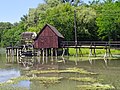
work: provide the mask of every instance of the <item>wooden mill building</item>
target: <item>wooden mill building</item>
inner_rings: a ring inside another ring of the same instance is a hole
[[[21,43],[23,44],[27,44],[31,43],[32,44],[37,35],[35,32],[23,32],[21,35]]]
[[[45,51],[43,50],[46,50],[46,55],[48,51],[49,53],[49,49],[51,53],[51,51],[54,51],[59,48],[60,48],[60,44],[64,38],[62,34],[60,32],[59,33],[57,29],[49,24],[46,24],[38,34],[34,41],[34,48],[37,49],[42,49],[43,54]]]

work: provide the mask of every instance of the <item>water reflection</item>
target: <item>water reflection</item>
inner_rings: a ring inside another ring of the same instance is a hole
[[[17,77],[21,76],[20,75],[20,71],[16,69],[0,69],[0,82],[5,82],[12,78]]]
[[[43,66],[48,65],[57,65],[62,64],[60,65],[65,64],[74,63],[74,65],[78,65],[76,66],[80,65],[81,62],[81,65],[84,61],[89,62],[90,65],[94,65],[96,61],[97,63],[98,61],[99,60],[94,60],[94,58],[89,57],[88,60],[82,60],[82,57],[78,57],[72,56],[74,57],[67,57],[69,56],[65,57],[61,56],[57,57],[50,57],[52,56],[48,57],[44,57],[38,56],[40,57],[18,57],[20,58],[12,57],[7,57],[7,63],[17,63],[21,65],[26,68],[28,68],[28,69],[36,66],[37,65],[41,66],[45,65]],[[103,63],[105,67],[106,66],[107,67],[108,66],[108,62],[111,61],[107,58],[105,58],[101,60],[105,62]]]
[[[94,72],[99,74],[100,75],[94,77],[96,78],[103,79],[102,83],[113,84],[119,90],[120,90],[120,85],[117,83],[120,83],[120,65],[119,66],[120,60],[110,60],[105,58],[100,60],[96,60],[93,58],[86,58],[89,60],[82,60],[82,57],[63,57],[59,56],[61,57],[43,57],[22,57],[17,60],[16,60],[15,56],[13,61],[13,58],[9,58],[8,62],[9,60],[10,64],[11,62],[15,62],[19,63],[19,66],[27,70],[35,69],[39,70],[43,69],[42,70],[46,69],[44,70],[54,69],[58,70],[59,69],[63,69],[73,67],[83,68],[83,69]],[[20,87],[19,86],[25,87],[25,86],[30,88],[30,90],[48,90],[65,90],[65,89],[69,90],[73,90],[76,88],[73,86],[77,85],[77,82],[74,81],[64,80],[63,79],[62,83],[57,84],[50,86],[42,83],[38,83],[38,81],[25,81],[19,82],[16,86]],[[31,75],[34,77],[44,77],[42,76],[49,77],[57,77],[59,76],[70,77],[74,76],[77,77],[77,74],[64,74],[53,73],[49,74],[40,74],[42,75],[36,74]],[[22,68],[22,70],[20,69],[19,73],[24,71]],[[1,81],[3,79],[1,78],[0,78]],[[20,76],[20,75],[21,74],[17,75]],[[70,88],[68,87],[69,85],[70,87]],[[15,73],[17,72],[12,72]],[[17,76],[16,74],[15,76]],[[3,74],[0,74],[1,75]],[[27,84],[24,84],[25,83]]]
[[[30,88],[30,84],[32,83],[28,80],[23,80],[25,81],[21,81],[18,83],[13,85],[13,87],[23,87]]]

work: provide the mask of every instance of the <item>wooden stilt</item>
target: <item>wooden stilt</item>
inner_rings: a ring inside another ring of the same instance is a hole
[[[46,64],[48,61],[48,49],[47,48],[45,49],[46,55],[45,53],[46,57]]]
[[[67,56],[69,56],[69,48],[67,48]]]
[[[12,47],[12,62],[14,62],[14,49]]]
[[[43,58],[42,56],[43,60],[42,64],[44,64],[44,54],[45,56],[44,48],[42,48],[42,54]]]
[[[65,48],[63,48],[62,58],[64,56],[65,52]]]
[[[112,52],[111,54],[110,45],[108,50],[109,54],[109,57],[112,57]]]
[[[51,64],[53,65],[53,48],[51,48],[51,62],[52,60]]]
[[[76,46],[76,57],[78,57],[78,48]]]
[[[38,49],[37,55],[39,58],[41,54],[41,50],[39,49]]]
[[[80,57],[83,56],[81,49],[79,47],[79,53]]]
[[[46,47],[45,52],[46,58],[48,56],[48,52]]]
[[[96,51],[94,46],[94,55],[96,58]]]
[[[62,57],[64,65],[65,63],[65,58],[63,57]]]
[[[105,46],[105,51],[104,58],[108,57],[107,56],[107,46]]]
[[[55,55],[57,58],[57,48],[55,48]]]
[[[96,47],[94,42],[94,55],[96,58],[96,49],[95,51]]]
[[[92,48],[90,48],[90,51],[89,56],[92,56]]]
[[[51,48],[51,57],[53,57],[53,48]]]
[[[16,53],[17,61],[18,63],[19,57],[19,49],[16,49]]]

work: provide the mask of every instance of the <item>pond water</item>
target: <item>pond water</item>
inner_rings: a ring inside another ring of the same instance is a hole
[[[66,58],[58,57],[45,57],[44,59],[40,57],[24,57],[17,59],[19,58],[13,57],[8,57],[7,59],[5,55],[0,55],[0,83],[4,83],[9,82],[13,78],[17,78],[21,76],[38,77],[62,77],[62,79],[56,81],[52,81],[44,82],[44,80],[41,80],[42,82],[36,79],[37,80],[29,79],[22,79],[15,83],[10,84],[3,84],[5,85],[0,84],[0,90],[85,90],[83,89],[76,88],[80,85],[87,84],[87,85],[95,83],[99,83],[103,85],[110,85],[114,87],[114,90],[120,90],[120,60],[103,60],[105,59],[97,60],[84,60],[74,61],[68,60],[71,58],[69,57],[64,57]],[[67,72],[59,71],[54,72],[52,70],[66,70],[66,68],[79,68],[84,70],[88,72],[94,73],[96,74],[80,74],[76,72],[69,72],[69,74],[67,70]],[[81,77],[88,77],[93,78],[97,81],[93,82],[79,81],[68,79],[72,77],[76,78]],[[28,75],[29,72],[30,74],[30,71],[34,71],[35,70],[41,71],[41,73],[33,73]],[[40,70],[47,70],[46,73],[44,73]],[[58,73],[58,72],[62,72],[63,73]],[[51,70],[52,72],[49,72]],[[93,89],[88,89],[91,90]],[[19,60],[19,64],[18,62]],[[49,73],[47,73],[48,71]],[[97,90],[96,88],[95,90]],[[100,90],[102,90],[101,88]]]

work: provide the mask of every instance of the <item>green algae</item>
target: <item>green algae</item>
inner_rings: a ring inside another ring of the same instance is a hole
[[[19,87],[7,86],[2,86],[4,87],[0,87],[0,90],[30,90],[27,88],[23,87]]]
[[[28,73],[28,75],[33,74],[40,74],[53,73],[73,73],[86,74],[92,74],[93,75],[97,73],[95,73],[89,72],[83,69],[77,68],[67,68],[63,70],[33,70]]]
[[[72,77],[68,78],[71,80],[73,80],[83,82],[91,82],[92,83],[98,81],[96,79],[89,77],[81,77],[83,78],[79,77],[80,78]]]
[[[13,78],[11,79],[6,82],[2,83],[0,83],[0,87],[3,86],[11,84],[16,84],[21,81],[27,80],[32,81],[41,81],[41,83],[48,84],[52,84],[59,83],[62,78],[63,77],[31,77],[23,76],[19,76],[21,77]]]
[[[85,76],[97,75],[96,74],[96,73],[89,72],[81,68],[78,68],[74,67],[72,68],[68,68],[61,70],[50,69],[48,70],[36,70],[26,71],[26,74],[24,76],[16,77],[18,78],[13,78],[7,81],[8,82],[0,83],[0,86],[0,90],[4,90],[6,89],[1,89],[2,88],[6,86],[12,85],[16,84],[21,81],[28,80],[32,82],[36,82],[40,84],[44,84],[42,85],[49,87],[51,85],[53,85],[61,82],[62,79],[70,80],[74,80],[79,82],[84,82],[84,84],[82,83],[82,85],[78,85],[75,87],[79,90],[110,90],[115,88],[111,85],[107,85],[109,84],[104,85],[99,83],[98,80],[95,79],[91,77],[82,77],[84,76],[80,77],[81,76],[77,77],[37,77],[36,73],[37,74],[43,74],[58,73],[76,73],[80,75],[81,74],[85,74]],[[17,89],[18,88],[17,86],[16,89],[11,89],[9,90],[27,90],[27,88],[23,89]],[[11,87],[11,88],[15,88],[16,87]],[[89,84],[87,85],[83,85],[85,84]],[[94,83],[96,84],[93,84]]]
[[[94,83],[96,84],[86,85],[79,85],[77,86],[78,90],[112,90],[110,89],[114,90],[116,88],[111,85],[105,84],[105,85],[98,83]]]

